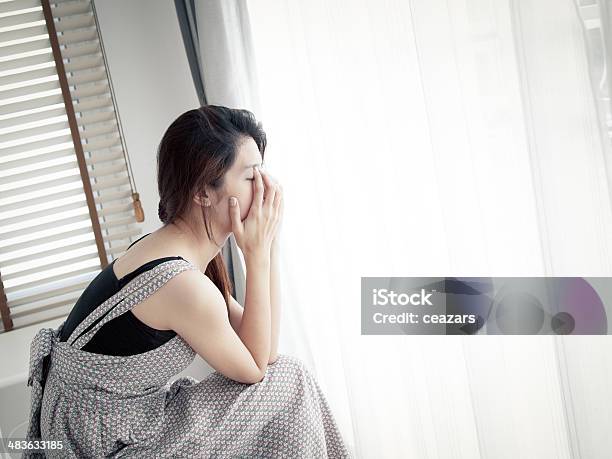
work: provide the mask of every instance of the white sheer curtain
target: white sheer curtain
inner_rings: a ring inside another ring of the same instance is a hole
[[[343,432],[358,457],[459,457],[516,458],[604,457],[612,448],[611,369],[608,340],[596,337],[507,336],[360,336],[360,284],[362,276],[609,276],[612,217],[602,138],[589,82],[583,35],[573,0],[415,0],[411,1],[371,0],[270,0],[248,3],[261,104],[258,114],[269,136],[267,168],[283,182],[286,197],[283,242],[283,323],[280,348],[299,355],[312,365]],[[591,392],[591,380],[603,381]]]

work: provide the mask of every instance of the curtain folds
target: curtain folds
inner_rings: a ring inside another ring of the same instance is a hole
[[[193,80],[200,104],[216,104],[236,108],[250,108],[254,89],[244,83],[245,75],[241,74],[242,63],[247,61],[246,57],[250,52],[242,40],[242,35],[249,32],[243,28],[248,27],[248,21],[244,25],[246,5],[242,2],[237,3],[231,2],[213,1],[175,0],[176,11]],[[240,304],[244,305],[246,282],[244,261],[235,240],[231,234],[222,251],[233,287],[232,295]],[[233,90],[238,87],[243,88],[239,93]]]
[[[352,430],[359,457],[602,457],[612,446],[612,419],[595,407],[612,404],[605,337],[589,336],[360,336],[360,276],[611,276],[612,212],[606,163],[609,159],[591,89],[584,37],[573,0],[494,0],[327,1],[271,0],[249,4],[259,84],[271,140],[269,168],[284,180],[286,200],[284,228],[288,268],[285,301],[292,306],[289,314],[297,316],[321,378],[346,430]]]
[[[204,88],[204,83],[201,69],[202,69],[200,54],[199,42],[195,9],[195,0],[175,0],[175,6],[182,36],[185,49],[194,85],[199,99],[200,105],[207,105],[206,94]]]

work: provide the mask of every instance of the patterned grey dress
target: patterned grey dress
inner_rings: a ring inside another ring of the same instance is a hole
[[[196,353],[180,335],[153,350],[129,356],[114,356],[88,352],[81,349],[105,323],[134,307],[183,270],[199,268],[180,258],[162,263],[134,278],[119,291],[97,307],[74,331],[66,342],[59,341],[60,329],[42,328],[31,342],[28,385],[32,387],[29,425],[26,440],[62,440],[62,449],[31,450],[24,452],[23,457],[99,458],[106,457],[167,458],[237,458],[267,457],[274,458],[348,458],[353,457],[344,443],[323,393],[313,375],[300,359],[282,353],[276,362],[268,366],[263,380],[254,384],[239,383],[215,371],[199,382],[191,377],[180,377],[171,383],[170,379],[193,363]]]

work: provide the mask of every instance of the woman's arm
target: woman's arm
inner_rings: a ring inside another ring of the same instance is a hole
[[[264,291],[256,285],[263,284],[270,288],[262,277],[269,278],[269,262],[250,271],[247,281],[255,284],[254,288],[248,285],[244,319],[237,334],[228,323],[227,307],[222,294],[212,280],[198,270],[188,270],[178,275],[161,288],[154,295],[160,295],[160,304],[172,303],[172,313],[168,319],[169,327],[176,331],[210,366],[230,379],[249,384],[260,382],[264,379],[270,350],[269,346],[270,330],[269,291]],[[256,264],[254,259],[249,266]]]
[[[270,245],[269,260],[269,277],[268,275],[269,288],[270,328],[271,326],[270,341],[270,351],[268,360],[268,364],[274,363],[278,357],[278,345],[280,330],[281,294],[280,275],[279,236],[281,229],[284,210],[284,204],[281,199],[279,207],[278,226],[274,237]],[[230,296],[229,305],[231,327],[238,333],[241,328],[244,309],[234,298]],[[283,189],[279,182],[266,172],[265,177],[265,181],[268,186],[272,184],[278,185],[277,194],[282,199]],[[247,264],[247,280],[248,278],[248,262]]]
[[[274,363],[278,357],[278,346],[280,327],[281,297],[281,291],[279,269],[280,261],[278,245],[278,237],[272,243],[270,255],[270,280],[271,322],[271,332],[270,355],[268,363]]]
[[[278,345],[280,329],[281,293],[279,269],[280,269],[280,260],[278,244],[276,241],[272,244],[270,263],[270,290],[271,312],[271,348],[270,357],[268,363],[274,363],[278,357]],[[230,295],[229,311],[230,309],[230,321],[233,329],[238,333],[242,319],[244,308]]]
[[[264,374],[269,358],[271,346],[270,339],[271,322],[270,317],[270,252],[256,251],[252,254],[245,254],[246,268],[246,285],[245,306],[238,334],[253,356],[257,365]]]
[[[270,254],[270,286],[271,316],[271,347],[269,363],[273,363],[277,360],[278,356],[277,352],[280,332],[281,300],[280,257],[280,238],[284,213],[284,191],[282,186],[275,178],[271,177],[271,180],[275,182],[278,186],[278,192],[282,199],[279,208],[279,217],[277,230],[271,245]]]

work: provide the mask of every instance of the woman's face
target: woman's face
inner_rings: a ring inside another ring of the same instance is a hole
[[[229,196],[235,196],[238,200],[241,221],[247,218],[253,199],[254,191],[254,175],[253,166],[261,167],[262,163],[261,153],[252,137],[244,137],[238,148],[237,156],[236,160],[230,169],[225,174],[223,186],[216,190],[208,190],[208,195],[211,199],[212,207],[211,213],[216,225],[227,232],[231,232],[231,221],[229,215]]]

